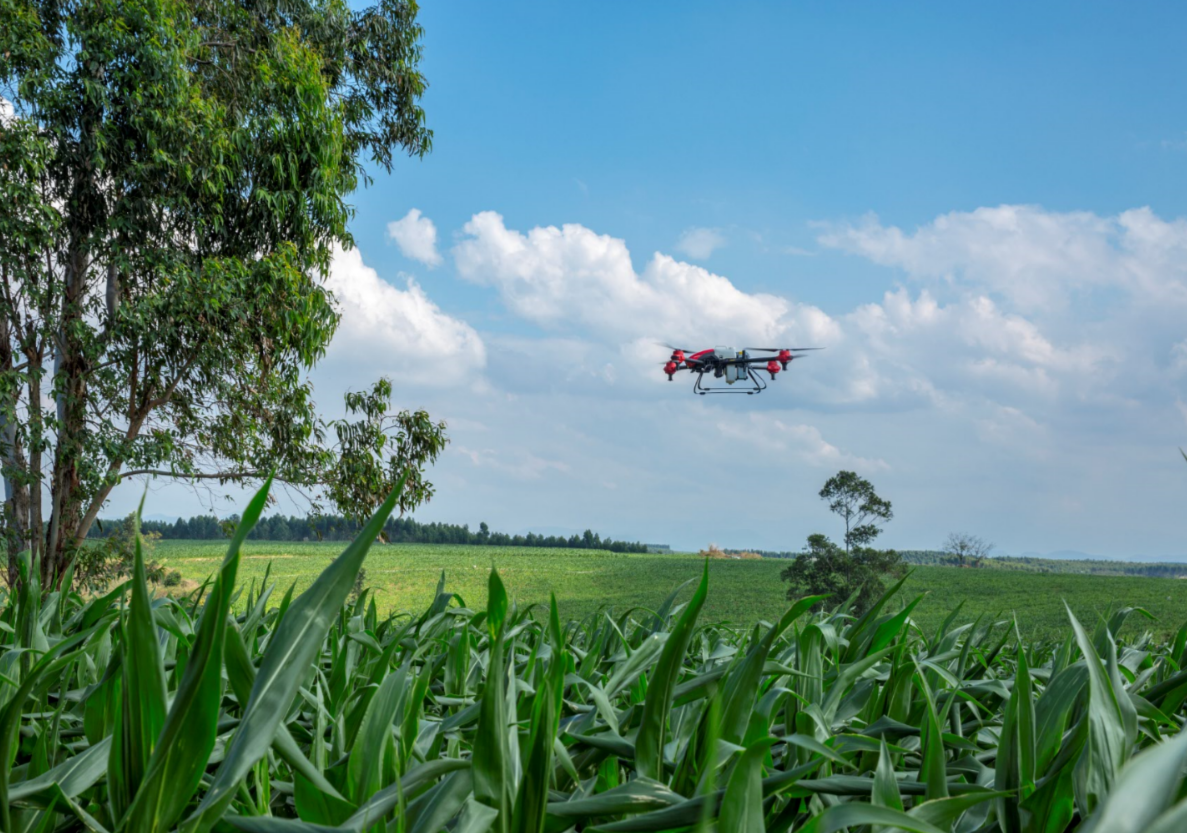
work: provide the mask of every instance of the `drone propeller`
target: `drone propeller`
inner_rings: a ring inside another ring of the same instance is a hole
[[[695,350],[686,349],[678,348],[666,343],[657,343],[658,346],[664,347],[668,349],[686,354],[690,354],[696,352]]]
[[[760,348],[748,347],[741,349],[749,351],[779,353],[785,350],[788,352],[800,352],[826,349],[821,347],[803,348]]]

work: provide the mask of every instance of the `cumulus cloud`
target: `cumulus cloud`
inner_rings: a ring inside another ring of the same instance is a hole
[[[334,294],[341,316],[339,327],[326,358],[337,367],[348,365],[366,373],[382,373],[396,379],[432,385],[452,385],[473,378],[486,364],[486,351],[482,339],[470,325],[443,312],[411,277],[406,278],[404,290],[381,279],[376,271],[365,264],[359,250],[336,251],[326,285]]]
[[[432,267],[439,265],[443,260],[437,249],[437,230],[431,219],[424,217],[419,209],[412,208],[403,218],[389,223],[387,227],[388,237],[395,241],[400,250],[405,256]]]
[[[889,466],[883,459],[870,459],[847,453],[825,440],[820,430],[815,426],[801,423],[791,424],[769,414],[751,413],[746,421],[722,421],[718,423],[718,431],[733,444],[739,442],[759,447],[768,454],[776,452],[817,468],[835,470],[839,468],[853,469],[867,473],[889,470]]]
[[[727,241],[724,235],[716,228],[693,227],[684,231],[675,245],[676,250],[695,260],[703,260],[709,258],[715,250],[725,245]]]
[[[1147,208],[1129,210],[1108,218],[1089,212],[1050,212],[1032,205],[1005,205],[943,215],[909,234],[894,226],[885,226],[872,214],[855,224],[824,224],[817,241],[822,245],[860,255],[876,263],[901,269],[913,277],[976,285],[1005,296],[1022,309],[1037,310],[1074,301],[1074,292],[1105,288],[1121,290],[1162,302],[1187,303],[1187,220],[1164,221]]]
[[[463,228],[465,236],[452,250],[460,277],[498,290],[505,304],[515,313],[542,326],[555,328],[579,326],[606,339],[623,340],[639,338],[708,340],[717,343],[744,344],[752,340],[828,342],[838,333],[835,322],[818,308],[795,303],[776,295],[744,293],[725,277],[657,252],[638,273],[625,242],[577,224],[533,228],[526,233],[507,228],[501,215],[489,211],[476,214]]]

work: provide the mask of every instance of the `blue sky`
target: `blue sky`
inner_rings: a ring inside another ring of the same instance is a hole
[[[1112,556],[1187,554],[1187,467],[1175,447],[1187,444],[1187,55],[1181,44],[1187,10],[1173,4],[943,4],[597,3],[425,3],[425,106],[436,143],[427,159],[403,161],[354,197],[356,250],[341,254],[329,282],[342,301],[341,333],[313,380],[327,409],[380,373],[393,377],[401,406],[425,406],[451,423],[452,445],[435,472],[439,495],[419,516],[511,530],[582,529],[693,548],[708,544],[798,550],[808,532],[839,530],[814,493],[840,467],[863,472],[896,509],[882,541],[903,548],[935,548],[951,530],[974,531],[1008,551],[1072,549]],[[688,382],[666,383],[656,339],[701,345],[777,342],[828,346],[757,397],[694,399]],[[147,511],[173,515],[201,511],[208,496],[154,485]]]

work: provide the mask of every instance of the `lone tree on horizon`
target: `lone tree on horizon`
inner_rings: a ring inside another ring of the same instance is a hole
[[[841,517],[845,523],[844,543],[847,554],[855,547],[863,547],[872,542],[881,532],[880,523],[886,523],[893,518],[891,502],[877,495],[872,484],[852,471],[841,471],[826,482],[818,495],[828,502],[830,510]]]
[[[845,520],[845,548],[841,547],[822,534],[809,534],[806,549],[779,574],[789,585],[786,597],[790,600],[810,595],[828,595],[833,604],[852,598],[853,609],[860,614],[865,612],[883,592],[886,578],[898,578],[904,574],[905,566],[897,551],[874,549],[868,545],[882,532],[878,522],[888,522],[893,516],[890,502],[878,496],[870,482],[849,471],[841,471],[826,482],[818,496],[829,502],[829,508]]]
[[[966,559],[971,560],[974,567],[979,567],[984,558],[988,556],[994,545],[973,534],[953,532],[949,534],[943,545],[942,550],[951,557],[956,559],[959,566],[963,568],[966,564]]]

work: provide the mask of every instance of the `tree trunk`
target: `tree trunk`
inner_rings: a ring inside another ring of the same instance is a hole
[[[4,413],[0,410],[0,447],[4,453],[3,465],[5,470],[3,516],[4,545],[6,556],[7,580],[9,587],[15,587],[18,579],[17,556],[21,551],[31,548],[30,513],[31,500],[29,486],[16,474],[26,471],[23,451],[20,445],[15,424],[9,421]]]
[[[86,359],[74,333],[82,317],[81,303],[85,290],[86,256],[79,238],[73,236],[74,244],[66,265],[65,288],[54,375],[57,391],[56,397],[58,425],[51,493],[51,513],[46,547],[41,562],[43,587],[55,587],[69,561],[81,518],[81,507],[79,459],[82,446],[81,440],[85,427],[86,379]]]
[[[24,475],[29,471],[16,423],[8,416],[17,414],[18,388],[14,387],[0,408],[0,465],[3,470],[3,512],[0,518],[4,535],[8,587],[15,587],[18,578],[17,555],[31,546],[31,491]],[[14,366],[10,324],[6,316],[0,319],[0,372],[12,373]]]

